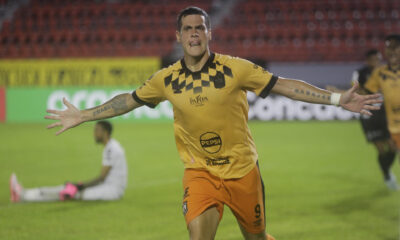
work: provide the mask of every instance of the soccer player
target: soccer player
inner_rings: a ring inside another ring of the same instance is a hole
[[[389,130],[398,152],[400,151],[400,34],[394,34],[386,37],[385,42],[385,53],[388,64],[377,68],[365,84],[365,88],[370,92],[382,92],[384,99],[384,101]]]
[[[99,176],[90,181],[75,184],[71,183],[53,187],[43,187],[28,189],[24,189],[18,182],[16,175],[12,174],[10,181],[11,202],[34,202],[53,201],[73,199],[89,201],[92,200],[103,200],[107,201],[120,199],[123,195],[127,184],[127,167],[124,150],[116,139],[111,138],[112,126],[110,122],[106,121],[98,121],[95,126],[94,133],[94,137],[96,142],[105,146],[103,152],[102,168]]]
[[[388,189],[393,190],[397,190],[398,188],[396,178],[394,174],[389,171],[395,159],[396,155],[396,151],[388,129],[385,109],[383,104],[380,109],[375,111],[370,111],[374,114],[372,116],[364,115],[360,115],[360,120],[363,131],[368,142],[373,143],[378,153],[378,162],[384,177],[384,181]],[[380,52],[374,48],[366,52],[366,61],[364,66],[354,72],[352,78],[352,84],[359,83],[360,86],[359,93],[366,94],[370,91],[365,90],[365,84],[374,69],[380,66],[382,57]],[[328,86],[327,89],[331,90],[335,90],[339,92],[344,92],[344,90],[340,90],[332,86]]]
[[[211,29],[209,17],[205,11],[196,7],[189,7],[180,12],[177,19],[176,37],[184,52],[183,58],[172,65],[157,72],[131,94],[122,94],[99,106],[81,111],[64,99],[64,103],[67,107],[65,111],[48,110],[49,115],[44,118],[58,120],[47,128],[62,126],[57,135],[84,122],[118,116],[144,105],[154,107],[162,101],[167,100],[173,104],[175,138],[178,151],[185,168],[183,180],[184,195],[182,208],[191,240],[203,240],[214,239],[225,205],[229,206],[236,217],[243,235],[247,239],[273,239],[265,230],[265,217],[264,190],[258,165],[258,157],[254,142],[247,124],[249,107],[246,96],[246,91],[252,91],[265,99],[271,91],[297,100],[314,103],[339,105],[348,110],[365,114],[370,114],[369,110],[376,110],[380,107],[370,105],[381,102],[378,94],[362,96],[356,93],[357,84],[344,94],[335,93],[317,88],[302,81],[282,78],[274,75],[259,66],[240,58],[210,52]]]

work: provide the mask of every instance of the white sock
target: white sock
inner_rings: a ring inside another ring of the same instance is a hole
[[[21,198],[22,201],[31,202],[35,202],[54,201],[58,201],[59,199],[59,193],[64,189],[64,185],[59,185],[61,186],[49,187],[44,187],[28,189],[25,189],[22,191]]]

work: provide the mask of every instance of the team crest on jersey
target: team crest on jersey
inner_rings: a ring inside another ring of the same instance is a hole
[[[220,89],[225,87],[227,77],[233,78],[232,69],[216,61],[208,64],[201,71],[195,72],[191,72],[188,70],[183,68],[179,71],[176,71],[165,77],[164,80],[165,87],[171,86],[173,93],[178,94],[182,93],[184,91],[193,91],[194,94],[202,93],[203,88],[210,87],[213,85],[216,89]]]
[[[184,201],[182,207],[184,217],[187,213],[188,211],[187,201]]]

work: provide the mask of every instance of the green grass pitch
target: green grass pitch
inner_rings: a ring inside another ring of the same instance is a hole
[[[67,180],[75,181],[88,179],[96,175],[100,169],[102,147],[94,144],[92,133],[93,123],[86,124],[56,137],[53,130],[46,130],[44,124],[0,124],[0,239],[9,240],[39,239],[46,240],[137,239],[141,240],[152,239],[189,239],[181,210],[183,164],[179,160],[174,141],[172,124],[168,122],[148,123],[127,123],[115,122],[115,136],[125,148],[129,166],[129,182],[125,197],[119,202],[66,202],[23,204],[9,204],[8,182],[11,172],[15,171],[25,187],[62,184]],[[251,122],[250,126],[258,148],[261,172],[266,186],[267,200],[267,230],[279,240],[399,240],[399,193],[390,192],[385,189],[376,159],[376,153],[373,147],[365,142],[358,121],[348,122]],[[236,221],[227,207],[218,230],[216,240],[242,239]],[[400,179],[399,163],[397,159],[393,170]]]

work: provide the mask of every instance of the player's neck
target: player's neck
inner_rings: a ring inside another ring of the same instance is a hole
[[[107,137],[103,139],[102,143],[105,147],[111,138],[109,137]]]
[[[208,48],[203,55],[198,57],[194,57],[187,55],[184,56],[184,61],[186,66],[190,71],[195,72],[200,71],[204,65],[207,61],[210,56],[210,52]]]

